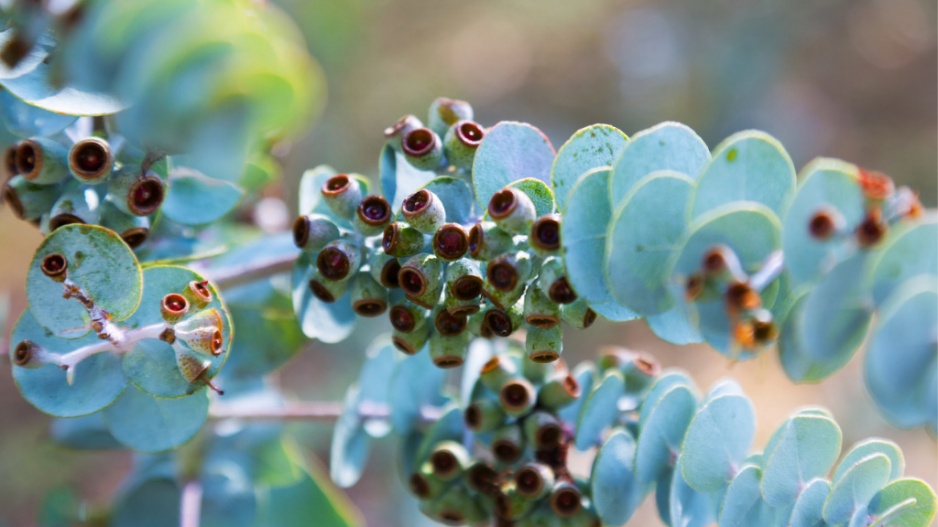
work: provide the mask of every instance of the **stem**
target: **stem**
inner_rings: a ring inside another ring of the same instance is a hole
[[[180,527],[199,527],[200,523],[201,506],[203,490],[201,485],[197,480],[187,481],[182,490],[180,509]]]
[[[109,315],[106,311],[95,304],[94,302],[82,288],[66,277],[63,283],[64,290],[63,298],[69,299],[73,298],[78,300],[86,310],[91,320],[91,328],[97,333],[100,338],[108,340],[113,345],[118,348],[124,345],[124,341],[126,336],[121,328],[110,321]]]
[[[263,260],[255,260],[243,265],[239,265],[215,269],[205,265],[194,264],[189,267],[201,274],[211,281],[217,288],[222,289],[229,288],[290,271],[294,263],[301,253],[297,252],[293,254],[283,255]]]
[[[782,251],[778,250],[770,254],[758,272],[751,276],[749,283],[750,287],[760,292],[781,274],[784,264],[784,256]]]
[[[234,407],[221,407],[215,406],[210,409],[209,415],[210,419],[238,419],[288,421],[324,421],[329,422],[337,420],[343,414],[344,404],[337,402],[313,402],[297,403],[284,407],[274,408],[246,409]],[[390,406],[383,404],[376,404],[362,403],[359,408],[359,416],[365,420],[378,419],[386,419],[390,417]],[[421,417],[426,422],[433,422],[439,419],[441,413],[438,407],[426,406],[421,409]]]
[[[159,338],[160,334],[168,327],[165,322],[123,332],[122,337],[118,344],[110,340],[104,340],[100,342],[78,348],[70,352],[61,355],[50,353],[43,353],[44,359],[65,369],[68,384],[72,384],[76,366],[83,360],[96,354],[106,352],[112,352],[116,354],[123,354],[128,352],[134,347],[135,343],[141,340]]]

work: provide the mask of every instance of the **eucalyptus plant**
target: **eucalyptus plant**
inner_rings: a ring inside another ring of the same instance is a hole
[[[265,235],[236,218],[279,173],[269,151],[315,113],[319,80],[294,27],[275,7],[245,0],[89,1],[56,15],[23,1],[2,14],[7,29],[0,33],[0,120],[4,124],[3,202],[45,236],[27,270],[27,307],[13,326],[8,347],[14,381],[25,399],[55,419],[52,438],[74,448],[130,448],[136,461],[112,506],[74,516],[91,525],[356,525],[361,520],[313,464],[304,463],[299,442],[281,423],[290,419],[334,420],[329,475],[337,486],[354,486],[364,470],[372,439],[397,438],[400,480],[428,517],[450,525],[624,525],[652,491],[661,520],[668,525],[777,526],[928,526],[936,514],[936,494],[925,482],[905,475],[904,455],[892,441],[870,438],[842,452],[842,432],[828,410],[803,408],[781,423],[764,449],[754,451],[755,409],[734,381],[726,378],[701,395],[687,371],[662,371],[654,356],[620,347],[571,368],[562,357],[565,331],[585,330],[596,320],[625,321],[643,318],[659,338],[675,344],[703,343],[738,362],[774,351],[793,382],[819,382],[844,366],[866,341],[865,384],[886,418],[898,427],[938,430],[938,226],[936,214],[883,174],[834,159],[815,159],[798,173],[781,144],[763,131],[741,131],[711,149],[687,126],[669,121],[630,136],[603,123],[580,129],[557,150],[535,126],[520,122],[477,123],[470,103],[443,97],[432,102],[426,120],[407,114],[386,128],[375,180],[321,165],[300,178],[298,214],[290,231]],[[359,318],[389,320],[366,352],[359,376],[340,404],[289,403],[268,375],[289,362],[305,339],[337,344],[352,335]],[[568,461],[571,449],[595,452],[592,468],[582,474]]]

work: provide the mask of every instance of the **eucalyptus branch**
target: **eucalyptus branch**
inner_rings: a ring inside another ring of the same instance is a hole
[[[266,259],[253,260],[245,264],[214,269],[208,265],[197,263],[190,266],[193,270],[203,275],[220,289],[226,289],[290,271],[295,261],[299,256],[299,252],[294,254],[282,255]]]
[[[761,291],[780,275],[784,268],[784,256],[782,251],[774,251],[768,257],[758,272],[751,276],[750,281],[750,286],[757,291]]]
[[[216,420],[230,419],[289,421],[304,421],[311,422],[322,421],[329,422],[337,420],[342,414],[344,410],[344,404],[335,400],[326,402],[310,402],[294,403],[284,407],[276,408],[247,408],[214,406],[210,409],[209,417]],[[381,419],[386,419],[390,417],[390,407],[386,404],[366,403],[359,404],[359,417],[366,420]],[[426,406],[421,409],[421,417],[424,422],[434,422],[439,419],[441,413],[439,408],[431,406]]]
[[[179,523],[180,527],[199,527],[200,523],[201,506],[203,490],[201,485],[197,480],[187,481],[182,490],[180,508],[180,519]]]

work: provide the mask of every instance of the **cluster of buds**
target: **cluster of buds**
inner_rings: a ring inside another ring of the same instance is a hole
[[[477,524],[494,520],[494,525],[533,526],[553,525],[576,527],[598,526],[600,522],[592,503],[589,479],[576,476],[568,465],[568,455],[576,425],[563,410],[586,395],[563,361],[548,365],[529,360],[518,350],[497,355],[485,364],[472,392],[472,398],[463,414],[468,433],[464,437],[441,438],[428,433],[424,444],[409,475],[408,488],[420,501],[422,512],[446,524]],[[614,368],[628,376],[634,390],[641,391],[648,386],[658,373],[658,364],[643,355],[618,350],[602,357],[599,366],[604,370]]]
[[[221,391],[211,384],[207,375],[213,364],[212,359],[224,353],[223,320],[218,308],[208,307],[213,300],[213,295],[206,281],[190,281],[181,293],[170,293],[161,298],[160,311],[167,326],[158,337],[171,345],[174,351],[178,369],[187,382],[192,383],[201,381],[221,395]]]
[[[314,296],[325,302],[334,302],[347,293],[358,316],[374,317],[387,312],[394,330],[393,342],[403,353],[414,354],[428,344],[434,362],[441,367],[455,367],[463,363],[468,343],[473,335],[487,338],[506,337],[524,328],[529,356],[537,362],[554,362],[562,351],[561,321],[578,328],[589,327],[597,317],[570,287],[559,255],[561,215],[550,213],[538,217],[533,200],[524,191],[508,186],[493,195],[487,208],[461,224],[448,217],[442,198],[426,187],[405,198],[397,215],[385,198],[375,195],[363,196],[363,186],[355,177],[339,173],[325,182],[320,192],[331,214],[312,213],[300,216],[293,225],[294,243],[312,256],[315,267],[308,285]],[[450,174],[470,170],[474,154],[486,131],[471,120],[472,111],[468,103],[439,98],[431,107],[428,128],[412,115],[404,117],[386,131],[390,146],[401,151],[413,166]]]
[[[149,237],[150,216],[158,210],[163,201],[165,193],[165,182],[150,168],[155,161],[146,159],[141,163],[122,163],[118,160],[112,144],[102,138],[93,136],[72,142],[64,133],[49,137],[31,137],[10,146],[3,152],[2,167],[7,177],[2,189],[2,199],[20,219],[36,224],[45,235],[62,226],[77,223],[102,225],[116,232],[132,248],[139,246]]]

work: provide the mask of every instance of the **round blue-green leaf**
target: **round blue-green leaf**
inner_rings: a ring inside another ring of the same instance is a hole
[[[403,155],[389,145],[384,145],[379,162],[379,177],[384,197],[392,204],[392,210],[396,213],[400,210],[404,199],[437,177],[436,172],[420,170],[412,166]],[[317,193],[322,186],[317,187]]]
[[[698,327],[689,320],[687,311],[683,306],[677,305],[663,313],[646,317],[646,323],[655,335],[667,342],[678,345],[683,345],[703,342],[703,338],[700,334]]]
[[[889,458],[891,470],[889,477],[889,481],[897,479],[903,475],[905,466],[905,460],[901,449],[896,443],[884,439],[872,438],[857,443],[847,452],[837,467],[831,480],[836,483],[857,463],[873,454],[882,454]]]
[[[830,494],[831,488],[830,483],[826,480],[819,478],[808,483],[798,496],[795,502],[790,515],[788,527],[826,527],[822,513],[825,502]]]
[[[92,299],[96,306],[108,312],[112,321],[117,322],[125,320],[136,310],[142,296],[142,272],[134,253],[118,235],[105,228],[89,225],[68,225],[58,229],[44,239],[34,256],[27,274],[27,297],[31,311],[41,325],[56,335],[67,338],[78,338],[90,331],[90,318],[82,304],[76,299],[63,299],[64,285],[44,276],[40,266],[44,257],[57,253],[65,257],[68,263],[67,278],[84,291]]]
[[[0,83],[6,82],[7,80],[16,78],[32,71],[41,65],[48,57],[55,45],[55,39],[52,31],[45,31],[37,38],[32,47],[25,56],[20,59],[15,66],[11,68],[3,61],[0,65]],[[17,36],[18,28],[11,26],[0,32],[0,48],[4,48]]]
[[[314,271],[308,254],[304,253],[300,256],[295,265],[292,276],[293,291],[292,295],[293,307],[304,334],[308,337],[327,343],[334,343],[342,341],[350,335],[354,327],[356,316],[351,304],[350,295],[346,294],[332,303],[323,302],[314,296],[308,285]]]
[[[231,212],[240,201],[244,192],[232,183],[219,179],[215,179],[192,169],[184,168],[175,168],[171,173],[166,198],[160,209],[166,218],[183,225],[203,225],[214,222]]]
[[[164,527],[178,524],[180,517],[181,490],[175,480],[164,477],[146,480],[123,493],[116,505],[113,512],[110,525],[114,527]]]
[[[169,398],[184,397],[207,387],[203,381],[188,382],[179,371],[174,350],[170,344],[158,339],[146,339],[138,342],[122,359],[123,369],[129,381],[142,391],[154,397]],[[163,296],[175,292],[181,293],[191,281],[202,282],[204,278],[190,269],[172,266],[152,266],[144,269],[144,293],[139,308],[127,322],[127,327],[134,329],[163,323],[160,307]],[[203,354],[204,359],[211,360],[211,365],[203,376],[209,380],[215,377],[227,360],[233,337],[232,325],[226,306],[222,303],[218,290],[209,282],[208,287],[214,299],[204,309],[216,309],[222,316],[223,353],[215,357]]]
[[[710,159],[710,152],[703,140],[691,129],[685,125],[674,122],[666,122],[636,133],[626,145],[613,166],[613,173],[610,183],[610,202],[616,207],[640,180],[652,172],[660,170],[673,170],[695,179]]]
[[[69,115],[63,115],[51,112],[29,105],[11,95],[8,91],[0,89],[0,121],[7,130],[14,135],[23,138],[38,136],[51,136],[65,129],[77,120],[77,116]]]
[[[705,254],[715,246],[724,245],[733,250],[745,272],[752,273],[758,270],[771,253],[780,247],[780,225],[774,213],[761,204],[749,202],[738,202],[721,207],[703,214],[690,225],[686,240],[671,268],[671,286],[676,295],[681,294],[679,304],[687,310],[687,317],[696,322],[705,341],[718,351],[733,358],[750,358],[749,354],[740,355],[740,351],[732,336],[732,329],[723,298],[687,302],[683,300],[684,287],[688,278],[701,270],[701,263]]]
[[[656,171],[637,183],[616,210],[609,224],[606,241],[605,260],[605,276],[615,301],[642,315],[654,315],[664,313],[674,305],[668,282],[667,265],[680,248],[687,223],[686,213],[688,201],[693,193],[694,181],[685,175],[671,171]]]
[[[698,179],[690,216],[696,219],[706,212],[727,204],[740,201],[749,201],[763,204],[780,217],[784,214],[794,193],[796,184],[795,170],[790,157],[779,142],[767,134],[757,131],[744,131],[731,136],[718,145],[709,164]]]
[[[680,525],[686,527],[710,527],[716,523],[722,494],[718,493],[704,493],[696,491],[685,479],[681,470],[677,469],[673,471],[668,501],[670,526]],[[677,461],[677,465],[681,466],[681,456]]]
[[[760,479],[763,473],[759,467],[752,465],[746,465],[730,484],[724,497],[719,516],[719,526],[724,527],[743,527],[779,525],[780,515],[781,510],[770,507],[762,498],[760,494]]]
[[[848,362],[854,351],[848,349],[842,349],[839,354],[821,360],[814,358],[805,351],[801,342],[800,327],[801,318],[808,290],[802,289],[792,294],[790,301],[791,305],[785,308],[777,315],[781,330],[778,345],[780,360],[785,372],[792,381],[803,383],[812,383],[821,381],[841,368]]]
[[[865,198],[858,182],[858,170],[856,166],[836,159],[820,158],[811,162],[802,169],[797,192],[784,218],[783,243],[786,258],[785,266],[794,284],[801,284],[815,280],[820,273],[839,259],[849,244],[841,237],[835,236],[826,240],[819,240],[810,234],[809,225],[813,216],[821,210],[837,212],[843,221],[843,232],[852,233],[865,215]]]
[[[299,214],[305,214],[318,213],[332,216],[331,210],[322,198],[321,190],[326,181],[337,174],[333,168],[327,165],[320,165],[314,168],[306,170],[301,177],[298,190],[299,194]]]
[[[806,296],[803,309],[796,313],[800,334],[800,341],[805,353],[814,360],[842,365],[859,348],[867,334],[872,317],[873,310],[863,278],[868,259],[866,253],[857,253],[834,266]]]
[[[587,394],[591,393],[596,377],[596,373],[594,365],[588,362],[581,362],[575,367],[571,373],[578,383],[582,395],[570,404],[562,408],[558,411],[558,415],[562,420],[572,423],[576,422],[578,418]]]
[[[610,173],[609,168],[596,168],[582,175],[572,189],[569,196],[561,225],[561,246],[568,282],[596,313],[610,320],[623,321],[638,318],[635,313],[619,304],[613,297],[601,268],[606,259],[606,238],[612,213],[608,199],[608,184]]]
[[[873,454],[862,459],[846,470],[840,478],[834,482],[831,493],[826,502],[823,511],[824,518],[829,524],[836,525],[844,523],[850,520],[856,510],[867,505],[873,497],[889,480],[891,469],[890,459],[885,454]]]
[[[873,520],[869,527],[926,527],[932,524],[936,514],[936,496],[934,490],[926,483],[920,480],[912,478],[891,481],[870,500],[867,511]]]
[[[864,376],[871,395],[890,420],[898,426],[907,428],[929,424],[938,412],[938,395],[933,388],[938,371],[935,366],[938,355],[935,338],[938,327],[938,277],[931,275],[923,275],[909,280],[896,288],[891,296],[883,303],[866,350]]]
[[[116,354],[105,352],[93,355],[81,361],[75,366],[73,384],[68,384],[66,377],[66,372],[56,365],[49,364],[35,369],[13,366],[12,376],[17,387],[24,398],[40,410],[48,414],[60,417],[72,417],[86,415],[101,410],[114,402],[127,386],[120,364],[120,359]],[[12,333],[9,350],[11,361],[16,344],[23,340],[29,340],[52,353],[63,354],[84,346],[93,345],[101,342],[94,333],[78,339],[66,340],[49,334],[36,320],[28,309],[21,316]]]
[[[573,186],[581,174],[598,167],[611,167],[619,156],[628,142],[628,137],[620,130],[610,125],[602,124],[596,124],[581,129],[574,133],[559,149],[553,163],[550,180],[559,208],[564,209],[567,198]]]
[[[243,465],[238,463],[234,459],[217,457],[209,460],[203,467],[200,479],[202,493],[200,527],[250,527],[254,525],[255,515],[258,506],[253,484]]]
[[[691,390],[696,399],[697,395],[693,382],[687,373],[683,370],[669,368],[656,378],[645,394],[643,399],[639,417],[640,428],[654,407],[666,393],[676,386],[683,386]]]
[[[591,497],[597,513],[604,525],[623,525],[629,520],[644,497],[644,486],[638,482],[633,472],[636,449],[635,439],[625,430],[617,430],[605,442],[595,458],[591,474]]]
[[[102,449],[118,449],[123,447],[107,430],[102,411],[87,415],[73,418],[61,418],[53,419],[50,429],[51,438],[57,443],[75,449],[97,450]]]
[[[111,94],[85,91],[70,85],[56,86],[50,81],[55,74],[49,64],[41,63],[30,71],[15,78],[0,79],[0,84],[13,95],[29,104],[48,111],[62,114],[82,116],[96,116],[113,114],[125,109],[129,106]]]
[[[405,435],[416,428],[422,421],[423,410],[424,406],[435,406],[442,402],[441,388],[446,378],[445,370],[435,366],[427,351],[423,349],[414,355],[406,357],[398,362],[388,388],[390,392],[391,420],[395,433],[399,435]]]
[[[549,186],[541,180],[532,178],[523,178],[510,183],[508,187],[517,189],[526,194],[532,201],[535,207],[535,212],[538,217],[554,212],[556,208],[555,197],[553,192]]]
[[[904,221],[896,224],[893,231],[876,253],[870,266],[870,277],[874,302],[879,305],[886,301],[891,292],[906,280],[917,275],[928,274],[933,276],[938,275],[938,213],[931,211],[917,221]]]
[[[690,388],[681,382],[670,387],[650,409],[642,408],[640,419],[641,427],[635,459],[635,478],[643,484],[649,484],[668,470],[680,451],[684,437],[697,408],[697,397]]]
[[[390,395],[389,388],[396,363],[400,355],[387,335],[376,338],[366,350],[366,357],[358,378],[358,386],[360,390],[359,401],[360,405],[375,407],[388,407]],[[385,437],[391,430],[391,425],[389,421],[384,419],[369,419],[364,424],[364,428],[369,435],[375,438]]]
[[[770,442],[770,448],[766,450],[763,467],[764,471],[761,484],[762,494],[766,502],[773,507],[784,507],[792,504],[809,480],[826,475],[837,459],[841,448],[842,434],[840,429],[832,419],[815,415],[796,415],[785,422],[776,430]]]
[[[438,196],[445,209],[447,222],[466,224],[472,215],[473,198],[472,190],[466,181],[453,177],[446,176],[433,179],[422,187],[431,191]]]
[[[575,441],[576,449],[583,451],[598,445],[602,442],[602,435],[604,431],[615,423],[619,415],[619,399],[625,392],[625,382],[621,372],[614,370],[608,370],[597,386],[589,393],[579,413]]]
[[[110,433],[119,441],[131,449],[142,452],[160,452],[178,447],[190,440],[199,430],[207,419],[209,401],[205,390],[186,397],[175,399],[155,398],[131,386],[114,403],[105,410],[104,415]]]
[[[483,211],[487,208],[491,196],[513,181],[527,177],[538,179],[546,183],[550,183],[550,174],[555,155],[555,151],[549,140],[540,130],[526,123],[502,121],[488,130],[474,157],[472,172],[472,178],[477,202]]]
[[[363,421],[360,416],[359,396],[360,392],[358,387],[353,385],[347,392],[344,402],[345,408],[334,426],[330,454],[330,471],[331,479],[340,487],[349,487],[355,484],[360,478],[367,460],[370,449],[371,440],[363,427]]]
[[[755,434],[755,414],[751,403],[745,396],[729,394],[719,396],[708,401],[698,411],[692,420],[683,441],[680,467],[684,478],[691,487],[700,492],[716,492],[722,490],[738,472],[747,456]]]

